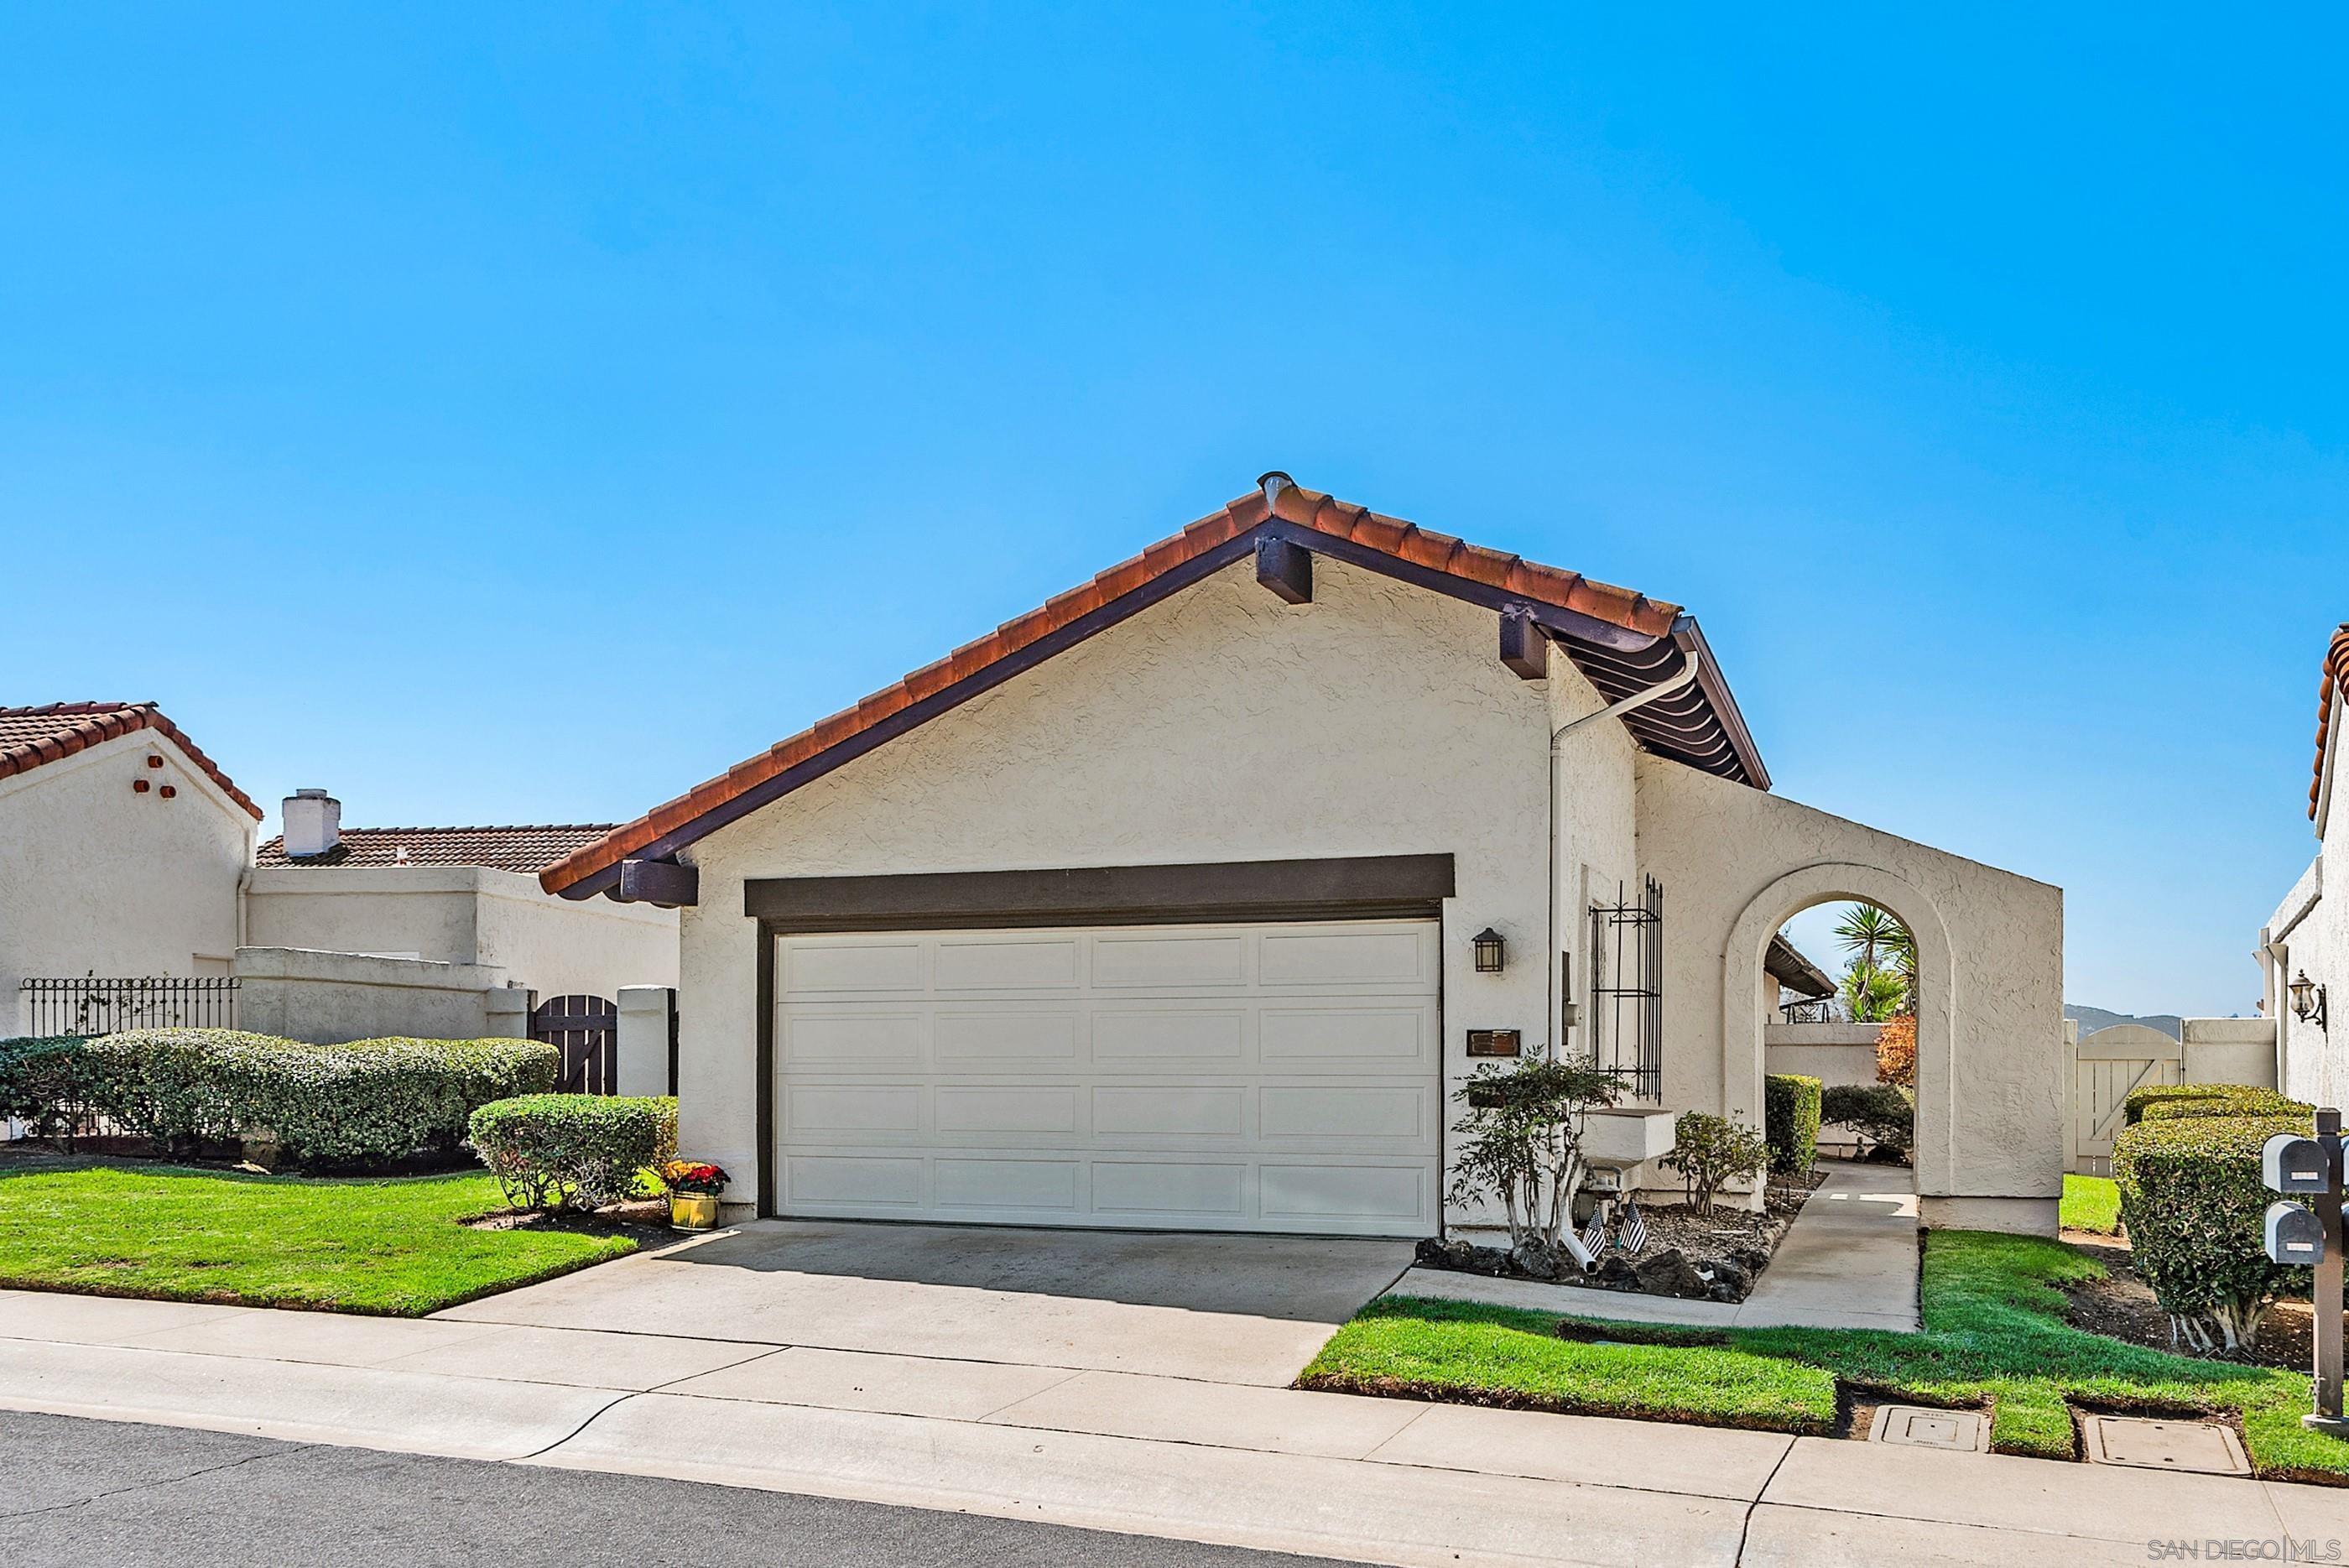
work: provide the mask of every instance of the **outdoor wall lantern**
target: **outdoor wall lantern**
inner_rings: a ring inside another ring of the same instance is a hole
[[[1497,974],[1503,971],[1505,961],[1505,939],[1495,930],[1488,926],[1472,939],[1474,952],[1474,967],[1477,973]]]
[[[2321,1029],[2326,1029],[2326,992],[2324,986],[2310,981],[2303,969],[2297,973],[2288,988],[2293,1014],[2303,1023],[2313,1023]],[[1483,968],[1480,945],[1479,969]]]

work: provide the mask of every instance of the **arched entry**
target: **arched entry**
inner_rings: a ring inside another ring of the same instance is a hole
[[[1823,902],[1856,901],[1878,904],[1903,921],[1917,946],[1917,1137],[1914,1159],[1918,1190],[1923,1195],[1954,1191],[1955,1141],[1953,1020],[1958,980],[1946,924],[1933,898],[1909,880],[1881,867],[1827,861],[1782,875],[1753,897],[1733,922],[1724,950],[1722,1098],[1727,1115],[1757,1126],[1762,1123],[1765,1033],[1770,1011],[1763,1000],[1764,952],[1772,937],[1795,914]]]

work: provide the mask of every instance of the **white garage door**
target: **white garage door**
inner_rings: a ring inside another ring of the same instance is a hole
[[[1440,1147],[1438,927],[1433,919],[1337,923],[947,931],[778,938],[778,1207],[792,1215],[1411,1236],[1433,1232]]]

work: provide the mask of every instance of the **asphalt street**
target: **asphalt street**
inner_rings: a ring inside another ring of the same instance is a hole
[[[502,1568],[575,1568],[582,1564],[805,1565],[809,1568],[991,1567],[1306,1568],[1327,1561],[1019,1521],[667,1480],[300,1444],[211,1432],[0,1411],[0,1556],[11,1564],[305,1568],[492,1565]]]

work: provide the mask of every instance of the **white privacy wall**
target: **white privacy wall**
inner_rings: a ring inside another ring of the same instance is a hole
[[[1760,1122],[1763,1013],[1756,978],[1766,938],[1799,909],[1827,899],[1874,898],[1901,917],[1918,936],[1924,971],[1920,1031],[1918,1181],[1929,1220],[2052,1231],[2064,1160],[2064,1054],[2062,1012],[2062,899],[2061,889],[1644,755],[1639,762],[1640,862],[1666,883],[1666,1100]]]
[[[0,1031],[14,1033],[18,1022],[18,983],[25,977],[187,975],[196,973],[198,958],[219,961],[207,968],[222,973],[237,944],[237,882],[250,858],[257,824],[168,739],[153,732],[136,732],[0,781]],[[151,785],[143,794],[132,787],[142,778]],[[161,798],[164,784],[174,786],[173,799]]]
[[[1551,693],[1500,664],[1494,613],[1317,557],[1313,604],[1290,607],[1257,584],[1249,563],[1237,564],[704,839],[687,852],[701,872],[699,907],[685,912],[680,1002],[681,1139],[688,1150],[743,1172],[742,1199],[757,1158],[755,1055],[757,925],[741,912],[744,879],[763,877],[1002,869],[1452,852],[1459,893],[1444,912],[1444,1064],[1448,1082],[1467,1075],[1462,1035],[1468,1027],[1521,1028],[1530,1047],[1545,1040],[1548,994],[1544,857]],[[1567,772],[1566,787],[1593,822],[1614,824],[1600,859],[1611,874],[1628,859],[1629,780],[1605,777],[1627,754],[1604,737]],[[1488,923],[1511,938],[1512,961],[1502,976],[1475,974],[1468,938]],[[1553,666],[1591,707],[1597,697],[1559,658]]]
[[[2349,812],[2330,812],[2321,850],[2271,919],[2262,933],[2269,960],[2264,1002],[2277,1027],[2280,1087],[2291,1096],[2316,1105],[2339,1106],[2349,1089],[2349,1073],[2339,1040],[2349,1039],[2349,1019],[2342,1011],[2349,1002],[2343,955],[2349,953],[2349,898],[2325,896],[2326,862],[2349,863]],[[2327,990],[2328,1014],[2322,1028],[2316,1021],[2302,1022],[2292,1014],[2287,986],[2301,972]]]

